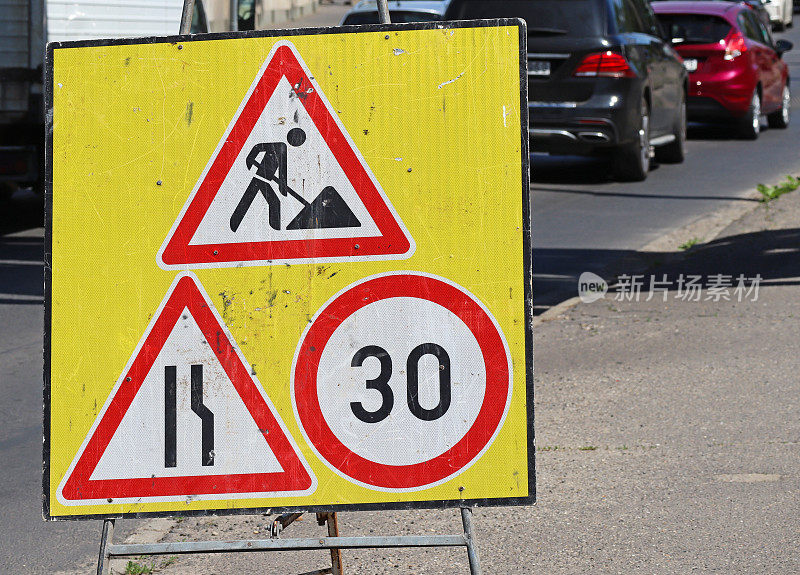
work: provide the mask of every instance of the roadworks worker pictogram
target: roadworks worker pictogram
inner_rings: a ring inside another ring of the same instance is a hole
[[[288,185],[287,144],[283,142],[269,142],[256,144],[247,156],[246,163],[248,169],[256,168],[255,174],[230,219],[230,227],[233,232],[237,231],[245,215],[260,192],[268,204],[268,224],[274,230],[281,230],[281,201],[279,195],[286,198],[290,195],[304,206],[285,228],[289,230],[355,227],[361,227],[359,221],[333,186],[326,186],[313,202],[309,202]],[[295,147],[302,146],[306,140],[306,133],[300,128],[292,128],[287,135],[287,143]],[[278,186],[277,194],[270,182]]]

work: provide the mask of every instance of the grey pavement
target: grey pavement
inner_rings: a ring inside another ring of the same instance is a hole
[[[530,507],[478,509],[474,517],[481,558],[486,573],[611,574],[682,574],[695,572],[734,574],[787,574],[800,572],[800,380],[800,357],[797,353],[800,311],[800,192],[757,208],[729,226],[717,240],[689,251],[683,259],[651,271],[660,279],[699,274],[705,279],[700,301],[683,301],[676,290],[635,301],[617,301],[613,290],[602,301],[578,305],[538,324],[535,331],[538,504]],[[261,571],[299,573],[324,567],[326,552],[283,553],[180,557],[158,572],[170,575],[203,573],[220,575]],[[468,573],[465,554],[462,550],[345,551],[345,573]],[[342,535],[457,533],[460,525],[455,511],[339,513]],[[270,517],[184,519],[163,540],[265,537]],[[730,300],[706,301],[708,275],[762,275],[763,283],[740,302],[730,289]],[[285,536],[321,536],[323,532],[310,515],[287,529]]]

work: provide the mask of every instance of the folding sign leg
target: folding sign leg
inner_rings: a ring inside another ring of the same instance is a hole
[[[324,513],[317,513],[317,520],[319,525],[327,524],[328,537],[339,537],[338,523],[338,519],[335,512],[326,512]],[[340,549],[330,549],[331,559],[331,575],[343,575],[343,571],[341,551]]]
[[[183,35],[190,33],[191,27],[191,23],[193,18],[194,4],[194,0],[184,0],[180,24],[179,29],[179,33]]]
[[[110,568],[111,558],[109,552],[109,547],[112,541],[115,523],[113,519],[105,519],[103,523],[98,561],[96,575],[108,575],[110,572]]]
[[[470,575],[481,575],[481,570],[477,549],[474,538],[471,519],[472,513],[472,509],[467,507],[461,507],[461,514],[465,537],[470,570]]]

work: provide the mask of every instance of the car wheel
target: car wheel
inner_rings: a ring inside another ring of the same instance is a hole
[[[781,108],[777,111],[767,116],[769,128],[775,128],[784,129],[789,126],[791,115],[791,92],[788,84],[783,88]]]
[[[761,107],[761,101],[757,88],[753,94],[749,108],[739,122],[738,132],[741,137],[746,139],[754,140],[758,138],[760,131]]]
[[[668,163],[683,163],[685,156],[685,148],[687,128],[686,102],[684,97],[680,104],[673,132],[675,139],[671,143],[656,149],[656,158],[659,162]]]
[[[614,157],[614,174],[618,180],[627,181],[642,181],[646,178],[650,167],[651,147],[649,141],[649,127],[650,123],[649,108],[646,99],[642,98],[641,107],[640,123],[635,142],[619,147],[616,151]]]

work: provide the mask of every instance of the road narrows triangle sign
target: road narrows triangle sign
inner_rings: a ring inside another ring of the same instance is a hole
[[[192,273],[179,274],[159,308],[58,488],[58,499],[65,505],[118,502],[201,500],[310,494],[316,487],[316,480],[293,440],[206,294]]]
[[[317,261],[354,261],[409,258],[414,252],[416,244],[294,46],[285,40],[275,44],[156,256],[159,266],[165,269],[209,268]]]

